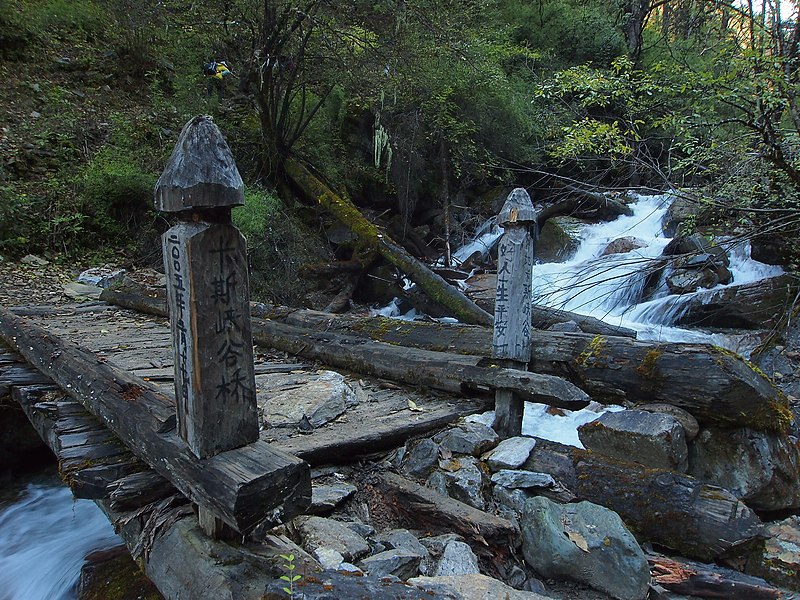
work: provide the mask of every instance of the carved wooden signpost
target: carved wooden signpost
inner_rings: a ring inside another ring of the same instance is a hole
[[[255,392],[245,239],[230,221],[230,207],[244,204],[243,183],[231,153],[219,130],[208,117],[195,117],[184,128],[169,161],[156,186],[155,199],[157,209],[177,213],[180,222],[167,231],[162,239],[174,350],[178,432],[198,458],[204,458],[257,441],[259,432]]]
[[[231,207],[244,204],[243,183],[231,153],[219,130],[209,117],[195,117],[184,127],[171,157],[155,188],[156,209],[177,214],[179,222],[164,234],[162,240],[174,354],[178,433],[196,457],[203,459],[259,441],[259,428],[256,402],[245,239],[231,221]],[[201,506],[198,514],[204,530],[216,537],[221,531],[221,522]]]
[[[498,225],[505,229],[498,245],[498,264],[492,349],[492,356],[500,365],[511,368],[525,369],[531,354],[532,271],[535,254],[536,214],[529,196],[524,188],[516,188],[511,192],[498,216]],[[496,413],[494,426],[500,437],[512,437],[521,434],[524,401],[511,390],[497,389],[496,394]]]

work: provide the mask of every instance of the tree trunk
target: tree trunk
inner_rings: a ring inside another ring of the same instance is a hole
[[[388,378],[402,383],[427,387],[453,393],[461,393],[466,390],[481,391],[493,391],[499,388],[512,390],[526,400],[572,409],[582,408],[588,404],[590,398],[578,388],[558,377],[538,374],[520,370],[500,368],[489,359],[407,348],[324,331],[313,331],[271,321],[253,319],[253,337],[256,343],[278,349],[332,366],[382,378]]]
[[[333,213],[340,221],[351,229],[362,241],[404,272],[410,279],[416,283],[434,300],[445,308],[456,318],[467,323],[491,326],[493,321],[492,316],[478,306],[398,245],[384,232],[363,217],[346,196],[336,194],[324,183],[310,172],[296,160],[290,157],[283,164],[288,176],[305,195]]]
[[[766,376],[736,354],[714,346],[693,344],[657,344],[620,337],[541,331],[533,331],[531,357],[527,367],[530,371],[563,377],[588,393],[593,399],[609,403],[631,402],[641,404],[661,402],[681,407],[695,415],[702,422],[728,426],[747,426],[755,429],[784,431],[790,419],[787,400]],[[491,334],[482,328],[444,324],[331,315],[308,310],[268,309],[262,305],[259,315],[311,330],[322,330],[366,337],[389,344],[414,347],[434,351],[488,356],[491,352]]]

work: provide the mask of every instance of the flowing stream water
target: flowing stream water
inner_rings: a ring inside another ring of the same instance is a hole
[[[54,466],[45,471],[32,475],[4,487],[0,501],[0,600],[70,600],[76,598],[76,587],[85,558],[92,551],[118,546],[121,542],[106,517],[91,500],[73,500],[71,491],[59,480]]]

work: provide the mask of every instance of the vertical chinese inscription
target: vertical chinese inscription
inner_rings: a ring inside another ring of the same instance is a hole
[[[498,247],[498,263],[493,336],[493,357],[513,360],[525,363],[529,362],[531,346],[531,333],[532,271],[534,259],[534,241],[526,228],[514,227],[507,230],[501,238]]]
[[[522,188],[516,188],[509,195],[498,217],[498,224],[505,229],[498,246],[498,261],[492,355],[502,367],[517,369],[527,369],[531,351],[532,272],[535,252],[536,214],[527,192]],[[499,388],[495,392],[495,417],[494,428],[503,439],[521,434],[524,411],[524,401],[511,390]]]
[[[175,358],[176,397],[178,404],[178,430],[197,457],[208,457],[225,450],[244,445],[258,439],[258,427],[253,366],[252,340],[249,319],[249,300],[244,239],[236,228],[228,223],[178,223],[162,237],[167,269],[168,291]]]

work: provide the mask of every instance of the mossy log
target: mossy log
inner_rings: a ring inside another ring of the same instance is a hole
[[[367,220],[346,196],[335,193],[323,182],[293,158],[288,158],[284,165],[287,174],[304,195],[315,200],[319,205],[327,209],[340,221],[354,232],[364,244],[378,253],[405,273],[411,280],[422,288],[430,297],[447,310],[454,317],[466,323],[491,327],[493,322],[493,317],[470,300],[462,293],[411,255],[401,246],[392,240],[389,235]]]
[[[548,219],[560,215],[582,218],[612,220],[622,215],[629,216],[633,214],[631,209],[623,203],[602,193],[584,190],[572,185],[564,185],[565,190],[570,194],[567,199],[548,206],[541,210],[538,215],[538,225],[540,229]]]
[[[626,401],[637,404],[660,402],[678,406],[690,412],[703,422],[729,426],[746,426],[760,430],[785,431],[791,419],[786,397],[762,372],[736,354],[714,346],[693,344],[657,344],[621,337],[542,331],[533,331],[529,371],[562,377],[584,390],[595,400],[611,403]],[[462,325],[397,320],[380,317],[367,318],[259,305],[253,308],[259,315],[299,327],[360,336],[387,343],[441,352],[487,356],[491,354],[491,333],[482,328]]]
[[[733,352],[711,345],[666,343],[660,344],[621,337],[562,332],[533,331],[531,359],[527,367],[531,372],[559,376],[579,387],[596,400],[608,403],[629,402],[635,404],[668,403],[685,409],[703,423],[732,427],[746,426],[758,430],[785,432],[792,418],[787,398],[762,371]],[[354,317],[257,303],[251,305],[251,315],[309,330],[356,336],[390,344],[447,353],[486,356],[491,355],[491,331],[482,327],[398,320],[379,317]],[[142,306],[163,316],[167,313],[164,300],[157,308],[152,297],[141,299],[143,291],[129,288],[125,291],[105,292],[107,300],[132,309]],[[339,348],[340,356],[333,357],[330,364],[347,363],[347,352]],[[389,371],[380,376],[393,377]],[[348,368],[359,370],[352,363]]]
[[[721,557],[740,556],[765,537],[761,521],[754,512],[727,490],[675,472],[650,468],[634,463],[616,460],[597,453],[536,438],[537,444],[522,468],[533,471],[548,473],[575,494],[579,500],[586,500],[606,507],[618,513],[628,527],[640,542],[648,542],[672,549],[684,556],[709,562]]]
[[[512,390],[525,400],[543,403],[558,407],[573,409],[585,407],[591,399],[574,385],[558,377],[502,367],[489,359],[403,347],[324,331],[314,331],[268,320],[252,319],[253,338],[256,343],[277,349],[312,360],[318,360],[328,365],[372,376],[390,379],[399,382],[454,393],[477,393],[502,389]]]

